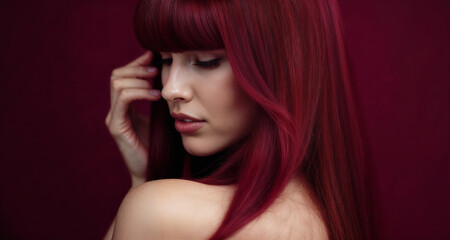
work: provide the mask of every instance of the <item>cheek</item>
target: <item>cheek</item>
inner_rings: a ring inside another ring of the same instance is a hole
[[[257,112],[257,105],[255,102],[242,92],[235,95],[234,101],[229,105],[230,107],[229,111],[232,116],[230,119],[230,131],[234,130],[236,135],[246,135],[249,131],[256,118]]]
[[[231,136],[244,134],[255,117],[257,106],[251,98],[247,96],[234,80],[232,81],[227,81],[217,86],[216,91],[209,93],[212,101],[209,101],[207,106],[211,115],[213,121],[213,126],[217,131],[219,133],[225,135],[233,135]]]

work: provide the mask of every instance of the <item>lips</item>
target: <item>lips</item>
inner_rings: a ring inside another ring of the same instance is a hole
[[[190,134],[194,133],[200,129],[205,123],[205,121],[182,113],[173,113],[171,114],[175,121],[175,126],[176,130],[183,134]]]

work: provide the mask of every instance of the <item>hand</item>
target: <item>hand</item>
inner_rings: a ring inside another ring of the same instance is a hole
[[[157,68],[150,66],[153,56],[153,52],[147,52],[130,63],[122,67],[113,70],[111,78],[111,107],[108,113],[105,121],[110,133],[116,142],[128,168],[132,179],[132,185],[136,186],[144,182],[145,183],[148,163],[148,154],[149,118],[138,113],[134,109],[132,102],[136,100],[143,100],[156,101],[160,99],[161,95],[160,91],[152,88],[152,81],[158,74]]]

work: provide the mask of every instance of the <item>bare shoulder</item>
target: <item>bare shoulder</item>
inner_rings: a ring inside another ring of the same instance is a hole
[[[177,179],[166,179],[148,182],[129,192],[121,204],[116,220],[116,225],[113,239],[206,239],[213,234],[220,224],[227,210],[233,194],[233,186],[220,186],[208,185],[192,181]]]
[[[197,182],[177,179],[169,179],[148,182],[131,191],[125,198],[122,203],[117,216],[113,239],[150,239],[154,240],[163,239],[208,239],[218,228],[228,208],[234,193],[234,186],[218,186],[202,184]],[[232,240],[243,239],[249,240],[254,239],[262,240],[267,239],[328,239],[326,227],[307,187],[298,181],[291,181],[280,196],[265,212],[245,226],[228,239]]]
[[[327,227],[322,219],[319,209],[316,205],[312,194],[306,184],[298,180],[291,180],[289,184],[278,198],[265,212],[245,226],[233,237],[229,240],[248,239],[314,239],[323,240],[328,239]]]

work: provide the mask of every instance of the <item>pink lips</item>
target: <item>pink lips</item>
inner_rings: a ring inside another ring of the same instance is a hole
[[[175,126],[176,130],[183,134],[187,134],[196,132],[198,130],[205,124],[204,120],[197,119],[188,115],[180,113],[171,113],[172,117],[175,118]]]

